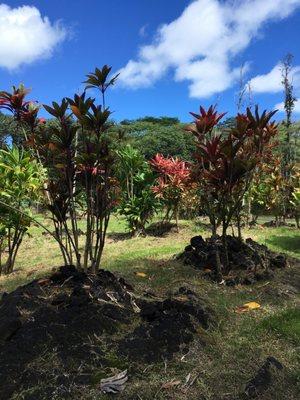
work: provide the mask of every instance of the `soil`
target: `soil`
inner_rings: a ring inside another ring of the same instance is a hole
[[[260,280],[273,278],[274,270],[280,268],[286,268],[292,260],[288,260],[286,255],[273,252],[265,246],[258,243],[249,238],[244,241],[232,236],[227,236],[226,241],[228,261],[226,259],[226,252],[222,237],[217,237],[205,239],[200,236],[195,236],[190,240],[190,244],[185,249],[183,253],[179,254],[177,258],[187,264],[204,271],[206,276],[219,282],[220,278],[217,273],[217,253],[219,253],[220,261],[222,268],[223,280],[227,285],[246,284],[250,284]]]
[[[0,302],[0,399],[10,400],[21,393],[24,400],[58,399],[74,399],[79,388],[97,384],[106,368],[126,368],[130,364],[130,368],[134,368],[135,363],[150,363],[172,358],[176,352],[188,348],[198,329],[206,329],[216,320],[209,307],[190,290],[182,288],[167,299],[149,299],[136,296],[132,287],[121,278],[102,270],[96,275],[78,272],[73,266],[61,268],[48,278],[33,281],[9,294],[4,294]]]
[[[259,398],[272,384],[275,372],[283,370],[283,366],[276,358],[272,357],[268,357],[264,363],[257,372],[255,376],[250,380],[246,386],[245,391],[245,398]]]
[[[151,302],[143,300],[139,303],[141,310],[140,315],[141,323],[120,342],[119,349],[120,353],[126,355],[129,360],[151,363],[155,363],[164,360],[170,360],[175,353],[179,352],[182,345],[187,345],[193,340],[199,326],[205,329],[213,325],[213,313],[211,309],[197,297],[195,293],[182,287],[173,297],[162,301],[153,301]]]

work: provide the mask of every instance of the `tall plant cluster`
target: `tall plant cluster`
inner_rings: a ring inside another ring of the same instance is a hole
[[[121,149],[117,150],[118,160],[118,176],[122,190],[121,201],[119,207],[119,211],[126,219],[130,231],[133,236],[137,236],[141,234],[145,234],[146,223],[150,221],[153,216],[156,212],[159,206],[151,189],[154,181],[154,176],[149,164],[141,153],[130,145],[127,145]]]
[[[115,204],[115,199],[118,188],[113,172],[115,159],[107,130],[109,126],[110,109],[105,105],[105,96],[107,89],[115,83],[117,76],[109,78],[111,67],[105,66],[101,69],[96,68],[95,72],[87,75],[86,90],[92,88],[100,91],[101,99],[101,104],[97,104],[95,98],[87,97],[86,91],[81,95],[75,95],[73,99],[65,97],[60,104],[53,102],[51,106],[44,105],[45,110],[55,119],[56,123],[45,131],[40,125],[41,121],[38,117],[39,106],[25,99],[29,91],[23,87],[14,88],[12,93],[2,92],[0,98],[1,106],[11,111],[21,126],[26,126],[26,143],[39,162],[47,170],[47,181],[44,187],[44,197],[45,205],[49,211],[54,225],[54,236],[59,244],[63,258],[66,264],[74,264],[81,269],[91,268],[95,272],[99,267],[104,246],[106,233],[111,211]],[[79,240],[79,233],[78,222],[80,218],[84,219],[86,229],[83,247]]]
[[[14,147],[8,150],[0,149],[0,275],[11,273],[13,269],[19,248],[28,229],[31,223],[31,207],[40,200],[42,184],[44,179],[44,171],[40,164],[33,159],[31,154],[27,151]]]
[[[216,235],[218,227],[222,227],[222,235],[224,242],[228,228],[233,218],[239,219],[243,206],[243,200],[252,183],[255,174],[273,145],[271,140],[277,135],[277,127],[274,122],[270,122],[275,112],[264,112],[260,115],[257,107],[254,115],[248,107],[246,115],[238,114],[235,120],[235,126],[225,130],[215,130],[216,126],[225,114],[219,114],[212,105],[207,111],[201,107],[199,114],[191,113],[195,119],[193,124],[187,127],[187,131],[194,135],[196,139],[196,147],[193,174],[195,180],[199,183],[201,196],[201,204],[209,218],[212,228],[212,234]]]

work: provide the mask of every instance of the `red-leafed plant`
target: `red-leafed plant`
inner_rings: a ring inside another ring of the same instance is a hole
[[[185,129],[195,135],[196,141],[195,161],[193,171],[193,177],[199,184],[201,188],[201,206],[209,217],[212,227],[212,234],[216,235],[218,226],[222,226],[222,236],[225,247],[227,230],[233,218],[240,214],[243,206],[243,199],[251,184],[254,174],[270,147],[272,138],[277,134],[277,126],[270,121],[275,112],[264,112],[260,115],[256,106],[254,115],[248,107],[246,115],[238,114],[235,120],[235,127],[226,130],[214,129],[224,114],[219,114],[212,105],[206,112],[201,106],[199,115],[192,113],[195,118],[194,123]]]
[[[17,136],[22,137],[21,143],[28,140],[38,126],[46,121],[42,118],[38,118],[38,114],[40,107],[37,102],[33,101],[27,101],[26,96],[30,93],[30,89],[26,88],[22,83],[18,87],[14,86],[12,88],[12,92],[2,91],[0,93],[0,109],[8,110],[12,113],[17,124],[18,131]]]
[[[75,95],[73,99],[64,98],[60,104],[53,102],[51,106],[44,105],[45,110],[57,121],[50,126],[45,127],[37,116],[37,108],[33,109],[31,103],[25,101],[27,90],[14,90],[13,94],[3,93],[0,97],[6,108],[12,111],[16,119],[22,124],[27,124],[30,128],[30,135],[27,139],[27,145],[30,146],[48,172],[48,181],[45,190],[45,199],[46,205],[52,216],[55,230],[54,235],[59,244],[65,264],[73,264],[82,269],[92,268],[94,272],[98,270],[104,245],[111,210],[115,205],[116,195],[118,190],[116,181],[113,176],[114,160],[115,156],[111,148],[111,142],[107,131],[109,124],[110,110],[104,106],[106,89],[115,83],[116,77],[109,79],[110,67],[104,66],[101,70],[97,68],[94,73],[87,75],[87,88],[93,88],[101,90],[102,105],[97,105],[94,98],[87,97],[85,92],[81,95]],[[85,234],[83,242],[80,242],[80,231],[78,227],[78,221],[80,217],[84,217],[85,223]]]
[[[178,218],[180,203],[184,192],[185,192],[191,188],[191,184],[190,168],[188,164],[178,158],[166,157],[158,153],[150,162],[154,170],[159,174],[155,184],[152,189],[156,196],[158,198],[162,200],[166,208],[166,212],[163,222],[170,222],[173,217],[175,219],[177,228],[178,228]]]

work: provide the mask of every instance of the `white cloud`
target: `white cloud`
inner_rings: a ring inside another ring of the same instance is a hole
[[[42,17],[39,10],[33,6],[23,6],[16,8],[12,8],[5,4],[0,4],[0,66],[12,70],[24,64],[29,64],[40,59],[51,57],[56,46],[65,39],[67,34],[66,30],[59,22],[51,23],[47,17]]]
[[[298,100],[295,102],[295,106],[293,112],[299,114],[300,114],[300,100]],[[277,104],[276,104],[274,108],[275,109],[281,111],[279,112],[284,112],[284,103],[282,102]]]
[[[225,90],[232,86],[238,78],[238,69],[232,67],[231,61],[235,55],[247,48],[253,38],[257,36],[263,26],[267,22],[286,18],[300,6],[300,0],[229,0],[225,2],[220,0],[194,0],[177,19],[159,28],[151,44],[143,46],[140,49],[137,60],[130,60],[125,67],[121,69],[120,81],[123,85],[131,88],[148,87],[163,76],[167,71],[172,70],[176,81],[188,80],[190,96],[198,98],[207,97]]]
[[[264,75],[259,75],[251,79],[249,83],[253,92],[258,93],[277,93],[283,91],[281,70],[282,66],[279,62],[270,72]],[[295,66],[297,67],[292,68],[290,76],[294,85],[295,89],[300,89],[300,66]]]

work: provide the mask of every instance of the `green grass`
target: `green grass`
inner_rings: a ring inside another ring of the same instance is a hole
[[[199,331],[199,340],[195,340],[188,354],[181,360],[186,351],[177,355],[173,361],[149,366],[146,370],[144,365],[131,377],[125,393],[117,397],[121,399],[154,400],[239,400],[246,382],[254,375],[267,356],[274,356],[285,365],[283,375],[276,379],[271,389],[258,399],[263,400],[297,400],[300,389],[299,346],[300,324],[299,299],[300,275],[299,266],[277,271],[274,280],[267,282],[261,282],[251,286],[226,287],[204,280],[200,272],[177,261],[174,256],[184,249],[193,235],[200,234],[206,236],[210,234],[204,225],[189,221],[180,221],[180,233],[173,231],[162,237],[149,236],[145,237],[131,238],[126,234],[125,221],[121,218],[112,217],[109,227],[107,241],[102,260],[102,267],[117,273],[134,285],[137,294],[150,289],[160,296],[164,296],[182,286],[188,286],[193,290],[212,307],[216,315],[217,325],[205,333]],[[15,273],[7,277],[0,277],[0,291],[11,291],[19,285],[45,275],[62,263],[58,247],[53,238],[41,234],[43,230],[39,227],[33,225],[30,229],[30,236],[25,239],[18,256]],[[278,252],[284,252],[295,258],[300,258],[300,233],[296,228],[258,228],[244,231],[244,238],[250,237]],[[197,377],[193,386],[185,393],[177,389],[162,390],[160,385],[173,379],[184,381],[189,372]],[[260,309],[241,314],[236,313],[236,307],[251,301],[255,301],[262,305]],[[84,392],[78,400],[107,399],[92,388],[90,392]],[[146,277],[138,277],[135,272],[144,272]]]
[[[300,308],[288,308],[282,312],[268,317],[262,320],[260,326],[262,328],[269,332],[273,332],[280,337],[284,339],[293,341],[300,347]]]

